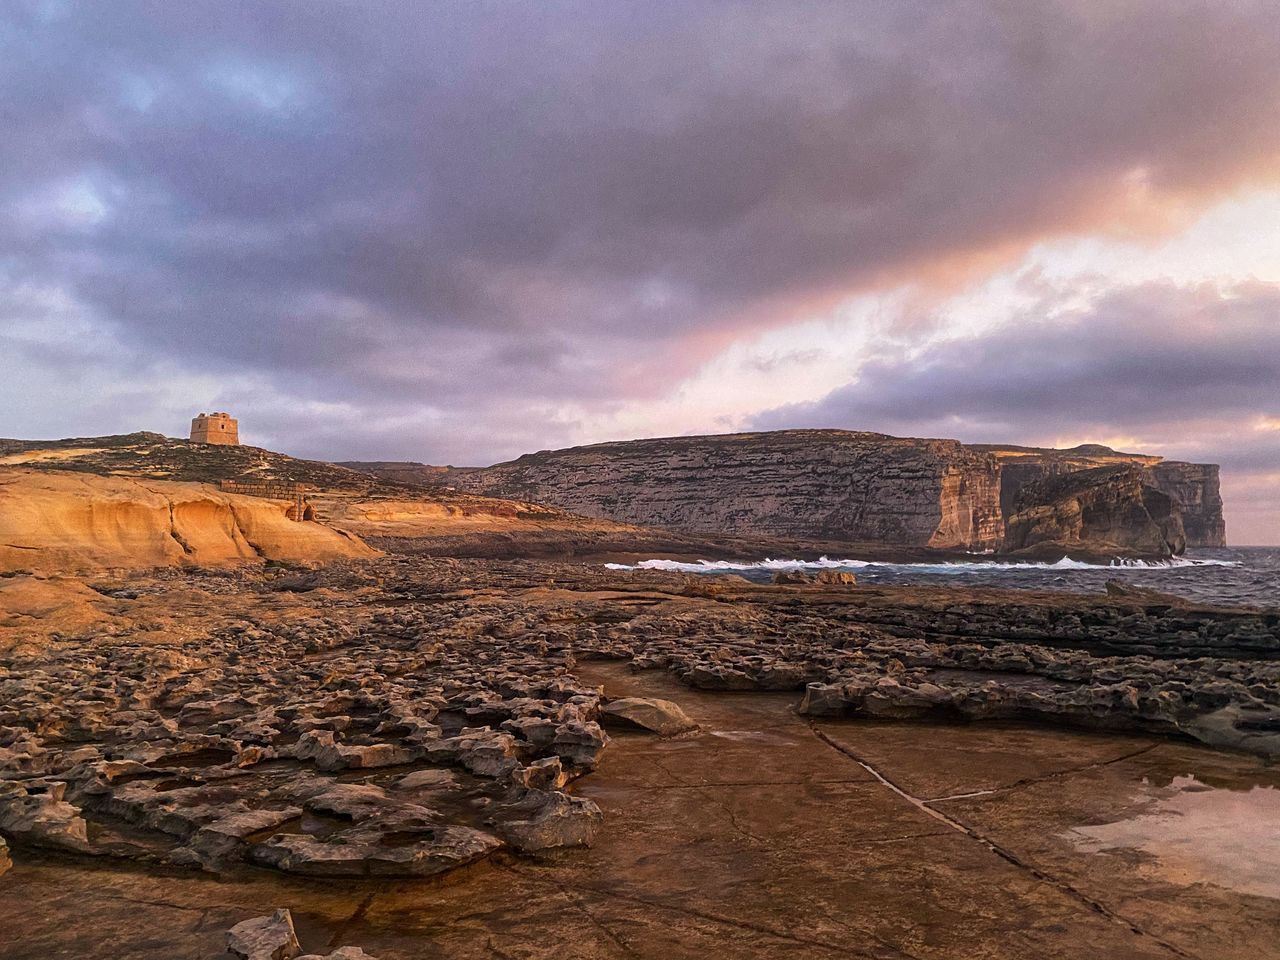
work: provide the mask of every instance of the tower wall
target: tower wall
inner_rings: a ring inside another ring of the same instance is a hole
[[[202,414],[192,419],[190,439],[193,442],[220,445],[239,445],[238,421],[223,412],[209,414]]]

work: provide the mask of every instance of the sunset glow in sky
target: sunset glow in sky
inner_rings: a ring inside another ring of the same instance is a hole
[[[235,412],[245,441],[302,456],[480,464],[547,447],[639,436],[816,426],[1042,445],[1092,443],[1222,464],[1230,541],[1280,544],[1280,20],[1274,2],[1155,0],[898,2],[691,0],[635,3],[93,2],[0,2],[0,436],[57,437],[151,429],[179,436],[199,409]]]

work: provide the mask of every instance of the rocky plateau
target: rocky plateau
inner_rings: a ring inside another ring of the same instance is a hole
[[[1065,450],[962,444],[953,440],[901,438],[872,433],[831,430],[789,430],[773,432],[624,441],[535,453],[486,468],[447,468],[391,463],[349,464],[388,478],[449,483],[472,493],[551,504],[588,516],[693,533],[835,541],[853,544],[1015,553],[1037,547],[1044,551],[1064,543],[1079,556],[1169,557],[1185,548],[1226,545],[1217,466],[1183,463],[1091,445]],[[1012,539],[1005,532],[1018,510],[1064,507],[1050,499],[1065,492],[1053,479],[1101,468],[1130,468],[1139,483],[1113,486],[1111,513],[1126,520],[1092,540],[1092,524],[1077,525],[1078,540],[1020,522]],[[1149,489],[1169,499],[1184,532],[1166,538],[1142,501]]]

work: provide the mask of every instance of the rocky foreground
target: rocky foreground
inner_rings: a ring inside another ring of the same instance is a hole
[[[601,811],[567,786],[596,767],[614,722],[677,735],[681,718],[662,704],[614,706],[577,673],[581,662],[604,659],[667,674],[697,690],[792,692],[802,715],[955,721],[1016,720],[1187,738],[1273,757],[1280,751],[1280,614],[1213,610],[1143,594],[1088,598],[927,590],[862,589],[838,583],[765,586],[652,573],[611,573],[566,565],[390,558],[305,570],[168,571],[120,582],[43,581],[47,591],[74,593],[75,604],[7,616],[9,647],[0,679],[0,831],[17,849],[46,848],[222,872],[248,865],[308,876],[365,878],[437,875],[508,850],[524,856],[587,844],[601,827]],[[165,618],[185,623],[182,634],[166,631]],[[8,590],[19,596],[23,578],[9,578]]]

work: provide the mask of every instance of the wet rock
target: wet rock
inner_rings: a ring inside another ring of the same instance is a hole
[[[395,785],[396,789],[411,790],[432,787],[450,787],[456,785],[457,777],[453,772],[443,769],[425,769],[408,774],[396,781]]]
[[[1138,604],[1157,604],[1173,607],[1186,606],[1186,602],[1181,598],[1155,590],[1138,586],[1116,579],[1112,579],[1105,582],[1105,592],[1108,597],[1121,601]]]
[[[290,911],[286,909],[277,909],[274,914],[243,921],[231,928],[226,935],[227,952],[242,960],[291,960],[301,954],[301,948],[296,936]]]
[[[626,726],[638,727],[665,736],[671,736],[697,729],[697,724],[689,718],[677,704],[668,700],[639,697],[613,699],[601,709],[606,721],[612,720]]]

